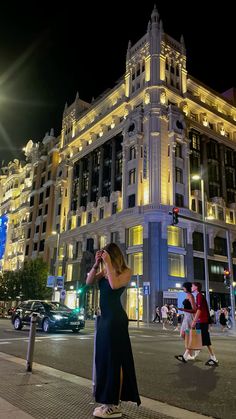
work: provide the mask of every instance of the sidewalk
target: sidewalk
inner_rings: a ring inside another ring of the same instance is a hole
[[[92,385],[91,381],[86,379],[35,363],[33,365],[33,373],[27,373],[25,360],[0,352],[0,419],[93,419],[92,413],[95,405],[91,392]],[[124,413],[122,418],[126,419],[202,419],[207,417],[178,408],[153,400],[142,397],[142,404],[139,408],[135,405],[131,403],[121,403]]]

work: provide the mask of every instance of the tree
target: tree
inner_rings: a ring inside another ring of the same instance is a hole
[[[0,300],[3,301],[7,301],[11,300],[14,301],[19,294],[20,293],[20,289],[19,272],[13,271],[6,271],[1,275],[0,282]]]
[[[48,268],[47,263],[40,258],[35,259],[31,260],[25,262],[23,268],[18,272],[20,281],[21,291],[24,300],[31,299],[46,299],[51,297],[51,290],[45,285],[47,284]]]

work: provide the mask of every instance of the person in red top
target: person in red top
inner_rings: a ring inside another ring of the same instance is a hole
[[[204,365],[213,366],[218,366],[219,363],[215,355],[212,347],[211,342],[209,331],[209,321],[210,315],[208,305],[206,300],[204,296],[201,292],[202,287],[201,283],[197,282],[192,282],[192,291],[196,297],[196,306],[197,310],[194,317],[192,324],[192,328],[200,329],[202,336],[202,345],[207,347],[208,351],[210,355],[210,359]]]

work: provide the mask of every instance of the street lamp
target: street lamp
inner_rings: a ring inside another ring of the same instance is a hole
[[[202,166],[201,169],[201,174],[199,175],[193,175],[192,178],[194,180],[200,180],[201,190],[202,210],[203,229],[203,233],[204,253],[204,265],[205,281],[205,285],[206,299],[209,307],[210,309],[210,303],[209,284],[209,280],[208,261],[207,240],[207,235],[205,219],[205,199],[204,180],[202,174]]]

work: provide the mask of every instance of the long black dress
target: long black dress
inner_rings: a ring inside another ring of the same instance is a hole
[[[106,278],[102,278],[99,282],[101,316],[98,325],[96,340],[96,354],[95,358],[96,370],[96,382],[95,401],[104,404],[113,404],[118,405],[120,399],[124,401],[131,401],[135,402],[139,405],[141,403],[138,392],[133,358],[130,340],[128,332],[128,319],[126,313],[121,305],[120,298],[125,288],[123,287],[119,289],[113,290]],[[119,398],[120,388],[120,377],[121,367],[123,374],[123,383],[120,397]]]

